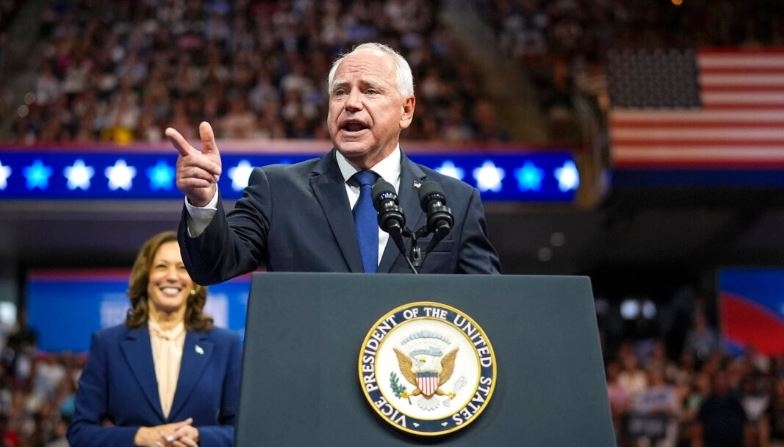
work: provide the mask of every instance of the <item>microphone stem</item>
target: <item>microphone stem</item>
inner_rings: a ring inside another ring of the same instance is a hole
[[[423,258],[422,258],[420,249],[418,246],[418,240],[419,234],[416,232],[409,232],[409,236],[411,240],[411,244],[410,253],[406,258],[412,269],[417,272],[422,265]]]
[[[405,244],[403,240],[403,235],[407,235],[411,232],[406,229],[402,233],[389,233],[391,237],[397,246],[401,254],[404,258],[410,269],[414,274],[419,274],[418,270],[411,261],[406,251]],[[412,250],[415,245],[415,241],[412,245]]]
[[[418,275],[419,273],[417,269],[413,264],[409,258],[409,257],[404,255],[404,257],[409,267],[413,274]]]

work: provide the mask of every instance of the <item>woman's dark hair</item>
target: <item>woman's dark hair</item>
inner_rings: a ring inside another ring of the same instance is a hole
[[[138,253],[131,271],[127,293],[130,300],[131,306],[127,313],[125,324],[128,328],[136,328],[145,324],[148,320],[149,306],[147,292],[150,272],[155,255],[163,244],[170,242],[177,242],[177,235],[172,231],[165,231],[155,235],[145,242]],[[207,289],[193,282],[193,287],[187,299],[184,321],[185,328],[190,331],[206,331],[211,329],[213,325],[213,319],[203,312],[207,296]]]

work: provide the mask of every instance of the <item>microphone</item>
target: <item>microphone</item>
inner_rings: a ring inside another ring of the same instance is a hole
[[[379,177],[372,189],[373,204],[378,213],[378,223],[381,229],[389,234],[393,237],[398,236],[402,237],[405,227],[405,218],[399,205],[397,195],[393,186],[382,178]]]
[[[373,204],[378,213],[378,223],[380,228],[389,234],[391,239],[393,240],[414,274],[418,274],[417,270],[407,255],[403,236],[410,233],[406,228],[406,224],[405,217],[399,204],[397,194],[394,188],[390,183],[379,177],[372,189]]]
[[[434,181],[425,181],[421,185],[418,191],[421,208],[426,212],[427,218],[426,228],[429,233],[433,233],[433,237],[429,246],[432,247],[449,233],[454,223],[454,219],[451,210],[447,205],[446,196],[440,184]]]

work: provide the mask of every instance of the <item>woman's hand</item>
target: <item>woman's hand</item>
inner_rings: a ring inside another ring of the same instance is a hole
[[[183,421],[167,424],[150,427],[140,427],[134,438],[134,445],[141,447],[194,447],[198,446],[199,437],[198,430],[192,426],[192,417]]]

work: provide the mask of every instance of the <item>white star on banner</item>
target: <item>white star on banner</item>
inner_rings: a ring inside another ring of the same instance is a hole
[[[572,161],[566,161],[562,167],[556,169],[554,174],[559,183],[559,188],[563,193],[578,188],[580,182],[579,177],[579,172],[574,162]]]
[[[88,190],[90,186],[90,181],[94,173],[94,168],[86,165],[82,159],[77,159],[72,166],[64,168],[63,173],[67,180],[67,186],[69,190],[75,190],[77,189]]]
[[[0,164],[0,190],[5,190],[7,186],[7,180],[10,176],[12,172],[11,168],[8,166],[4,166],[1,161]]]
[[[464,179],[463,178],[465,173],[463,169],[458,167],[450,160],[445,160],[440,167],[434,169],[441,174],[460,180]]]
[[[248,184],[249,178],[252,171],[253,167],[248,161],[243,159],[234,167],[229,169],[229,176],[232,180],[232,188],[236,191],[242,191]]]
[[[473,175],[477,182],[477,187],[480,192],[487,191],[499,192],[502,187],[502,181],[505,176],[505,170],[496,166],[492,161],[488,160],[482,164],[482,166],[473,170]]]
[[[132,186],[132,181],[136,174],[136,170],[133,166],[128,166],[123,159],[118,159],[114,165],[106,168],[105,171],[105,175],[109,181],[108,185],[110,190],[115,190],[122,189],[126,191],[130,190]]]

